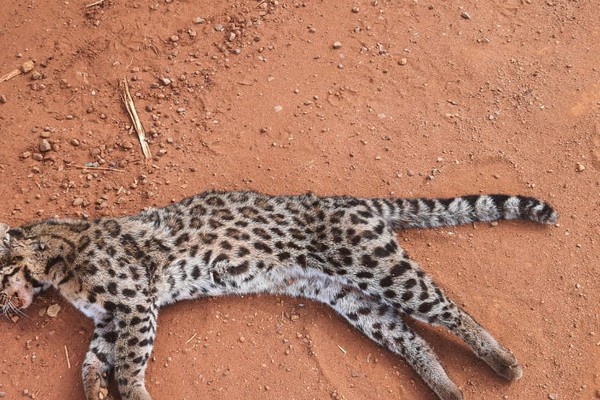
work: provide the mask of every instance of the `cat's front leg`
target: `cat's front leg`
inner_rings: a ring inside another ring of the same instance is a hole
[[[112,317],[107,317],[103,320],[96,323],[93,338],[91,342],[83,364],[82,372],[85,395],[87,400],[101,400],[106,398],[107,392],[107,378],[108,374],[114,365],[114,350],[115,324]]]
[[[119,329],[115,344],[115,377],[121,396],[123,400],[153,400],[145,387],[145,370],[153,348],[156,331],[156,323],[157,313],[154,305],[150,305],[142,312],[123,313],[119,315],[117,325]],[[138,306],[135,311],[139,311],[145,306]]]

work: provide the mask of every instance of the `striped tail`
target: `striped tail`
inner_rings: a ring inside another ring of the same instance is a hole
[[[395,229],[416,228],[429,228],[458,225],[481,221],[489,222],[503,220],[528,220],[544,224],[552,224],[557,221],[558,215],[549,204],[531,197],[495,194],[491,195],[471,195],[453,198],[433,199],[420,198],[414,199],[401,199],[393,200],[388,204],[392,206],[390,212],[387,216]]]

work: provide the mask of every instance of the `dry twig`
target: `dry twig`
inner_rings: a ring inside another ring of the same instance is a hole
[[[7,81],[21,74],[21,70],[17,69],[14,69],[14,70],[0,77],[0,83],[6,81]]]
[[[128,87],[127,79],[124,77],[123,82],[124,91],[121,96],[129,115],[138,136],[144,156],[147,159],[151,158],[151,154],[150,149],[146,140],[145,131],[141,123]]]
[[[15,69],[4,75],[0,77],[0,83],[7,81],[21,74],[24,74],[29,72],[33,69],[34,65],[33,61],[27,61],[22,64],[22,65],[20,69]]]

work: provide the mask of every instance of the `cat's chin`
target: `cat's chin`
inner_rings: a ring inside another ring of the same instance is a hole
[[[29,290],[25,288],[19,288],[12,297],[11,301],[15,307],[22,310],[28,308],[31,304],[33,300],[34,294],[34,290]]]

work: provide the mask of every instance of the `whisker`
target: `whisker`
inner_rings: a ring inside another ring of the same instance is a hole
[[[13,316],[25,317],[30,318],[24,311],[13,302],[13,300],[18,301],[20,305],[21,303],[20,299],[16,296],[11,297],[4,292],[0,292],[0,313],[5,317],[11,321]]]
[[[19,309],[17,308],[13,305],[11,305],[10,310],[11,313],[21,315],[24,313]]]
[[[25,312],[21,309],[17,307],[11,302],[8,302],[9,305],[11,313],[16,314],[23,317],[27,317],[29,318]]]
[[[10,310],[8,306],[4,306],[2,309],[2,312],[3,316],[10,320]]]

